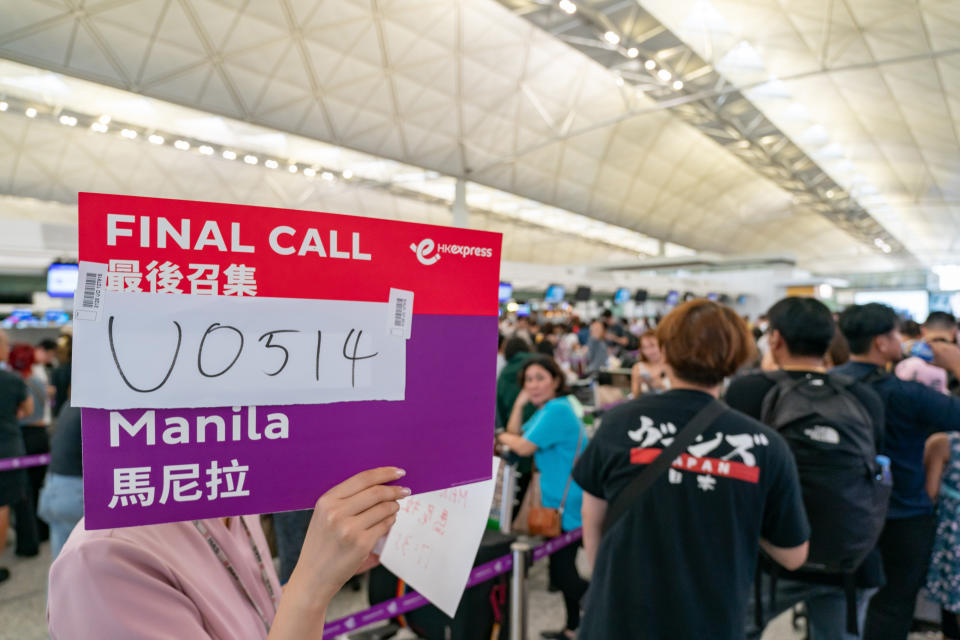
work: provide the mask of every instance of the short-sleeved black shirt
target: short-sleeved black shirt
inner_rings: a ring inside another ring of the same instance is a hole
[[[6,370],[0,369],[0,458],[23,456],[26,452],[17,416],[18,409],[28,396],[28,389],[24,380],[21,376]]]
[[[738,412],[728,411],[700,436],[680,459],[681,468],[670,468],[608,532],[600,545],[579,637],[583,640],[709,638],[713,640],[743,640],[749,590],[753,582],[761,536],[777,547],[797,547],[810,538],[794,459],[784,440],[770,428]],[[660,395],[646,395],[611,410],[575,468],[574,479],[588,493],[612,503],[621,490],[651,461],[710,399],[707,394],[690,390],[672,390]]]

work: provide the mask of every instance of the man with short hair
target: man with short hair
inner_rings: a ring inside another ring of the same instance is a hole
[[[883,560],[886,583],[872,599],[868,610],[865,633],[866,640],[904,640],[910,631],[917,595],[924,581],[935,533],[936,521],[933,504],[926,492],[923,460],[925,440],[933,432],[960,427],[960,398],[943,395],[917,382],[901,380],[886,372],[886,367],[900,360],[902,352],[897,316],[891,307],[876,303],[848,307],[840,316],[839,327],[850,345],[851,360],[834,371],[869,383],[881,398],[885,409],[885,434],[881,452],[892,460],[893,490],[886,522],[878,544]],[[948,342],[931,343],[938,364],[949,371],[960,372],[960,349]]]
[[[956,343],[957,331],[958,329],[956,317],[950,313],[942,311],[933,311],[928,316],[926,320],[921,327],[921,335],[926,342],[939,342]]]
[[[771,356],[783,374],[799,384],[804,380],[821,387],[831,382],[823,361],[833,339],[836,329],[830,310],[821,302],[812,298],[788,297],[776,303],[768,312],[769,329],[767,334]],[[749,638],[759,638],[767,622],[799,602],[805,602],[811,635],[819,640],[851,640],[862,636],[847,632],[847,594],[843,591],[843,575],[815,573],[801,569],[795,572],[781,572],[776,582],[775,598],[770,602],[770,578],[764,574],[762,582],[762,624],[757,624],[755,609],[748,613],[747,629]],[[765,400],[778,386],[777,376],[755,373],[736,378],[731,384],[725,397],[727,405],[763,422]],[[883,572],[879,554],[873,551],[855,572],[857,628],[862,630],[869,599],[883,583]],[[876,393],[863,383],[855,382],[846,389],[863,408],[870,419],[868,439],[873,442],[875,433],[882,430],[884,417],[882,404]]]
[[[34,349],[35,362],[32,369],[32,374],[45,384],[49,384],[49,374],[53,370],[56,357],[56,352],[57,346],[56,341],[47,338],[40,341]]]
[[[610,347],[620,347],[625,346],[626,340],[626,331],[618,319],[614,317],[611,309],[605,309],[601,316],[605,331],[605,340]]]

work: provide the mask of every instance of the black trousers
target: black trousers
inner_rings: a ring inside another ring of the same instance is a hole
[[[883,560],[886,583],[875,595],[869,605],[864,635],[864,640],[905,640],[910,630],[918,593],[925,581],[936,530],[936,516],[928,515],[910,518],[887,520],[878,543]]]
[[[37,554],[40,542],[49,539],[49,525],[37,517],[37,511],[39,492],[43,485],[48,466],[45,465],[26,469],[29,480],[28,494],[25,499],[13,505],[16,536],[16,554],[30,556]],[[20,426],[27,456],[50,452],[49,435],[45,426]]]
[[[551,583],[558,587],[563,595],[567,618],[566,629],[574,631],[579,627],[581,602],[587,590],[589,583],[579,576],[576,566],[576,557],[580,543],[571,543],[550,556],[548,570]]]

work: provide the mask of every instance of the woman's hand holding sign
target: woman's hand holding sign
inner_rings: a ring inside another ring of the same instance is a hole
[[[329,490],[317,501],[298,563],[286,587],[270,634],[269,639],[321,637],[326,609],[334,594],[360,569],[368,564],[372,550],[379,539],[385,536],[395,521],[399,505],[397,501],[410,494],[409,488],[385,485],[404,476],[406,471],[393,467],[382,467],[362,472]]]

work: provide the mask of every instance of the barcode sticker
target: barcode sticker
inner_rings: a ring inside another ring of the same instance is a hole
[[[391,334],[406,339],[410,339],[412,331],[413,292],[391,288],[389,293],[387,326]]]
[[[104,265],[85,262],[81,264],[77,289],[74,301],[74,315],[77,320],[97,321],[103,306],[103,295],[106,279]]]

